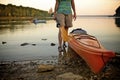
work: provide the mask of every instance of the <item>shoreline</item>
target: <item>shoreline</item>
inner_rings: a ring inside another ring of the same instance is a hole
[[[59,55],[55,58],[54,56],[54,60],[56,60],[56,63],[55,63],[52,61],[48,60],[47,63],[40,63],[41,59],[37,60],[24,61],[20,62],[15,62],[0,64],[0,79],[3,80],[22,80],[20,79],[25,80],[59,80],[59,79],[61,75],[63,79],[61,80],[65,80],[66,76],[64,75],[72,75],[66,78],[69,78],[66,80],[72,79],[70,80],[75,80],[70,78],[76,76],[78,76],[82,78],[79,80],[103,80],[103,79],[107,80],[120,79],[119,73],[120,71],[119,66],[120,68],[120,61],[119,63],[120,58],[113,59],[109,64],[110,65],[107,65],[105,70],[101,71],[99,74],[95,74],[91,71],[89,67],[83,59],[79,56],[70,48],[68,48],[67,51],[62,52],[64,53],[59,53]],[[44,71],[45,68],[39,68],[40,65],[48,67],[47,70],[48,71]],[[53,66],[53,68],[49,70],[49,67],[48,66]],[[39,71],[40,69],[40,73]],[[71,52],[73,53],[70,53]]]
[[[35,17],[0,17],[0,20],[33,20]],[[77,17],[107,17],[120,18],[120,16],[107,15],[77,15]],[[37,17],[39,19],[53,19],[53,17]]]
[[[58,56],[40,56],[40,58],[38,59],[31,59],[17,60],[4,60],[2,61],[1,59],[0,64],[24,64],[33,62],[37,64],[57,64],[58,60]]]
[[[36,18],[42,20],[50,20],[54,18],[50,17],[0,17],[0,21],[27,21],[25,20],[31,21],[35,19],[33,18]]]
[[[0,17],[0,20],[31,20],[35,17]]]
[[[28,80],[58,80],[57,77],[62,74],[66,73],[70,74],[68,73],[73,73],[74,75],[78,75],[77,74],[81,75],[81,76],[86,74],[87,72],[91,73],[88,71],[90,71],[88,67],[88,65],[87,67],[85,63],[84,65],[84,61],[80,59],[77,59],[80,57],[74,57],[74,55],[69,55],[69,52],[68,54],[65,52],[61,53],[59,53],[58,58],[54,58],[54,60],[58,59],[57,60],[56,62],[58,63],[53,64],[54,62],[51,63],[50,59],[49,61],[48,59],[47,64],[45,63],[39,63],[39,59],[37,62],[37,60],[33,61],[34,60],[28,61],[17,62],[13,62],[6,64],[0,64],[0,73],[2,73],[0,77],[0,78],[4,80],[4,79],[9,80],[17,80],[21,79]],[[52,65],[54,67],[53,70],[48,71],[38,72],[39,68],[37,68],[41,65],[47,65],[45,66]],[[90,78],[90,74],[89,76],[88,73],[86,77]],[[79,74],[81,71],[85,71],[81,74]],[[79,69],[79,70],[77,69],[78,67]],[[84,69],[82,68],[85,67]],[[81,64],[78,64],[79,63]]]

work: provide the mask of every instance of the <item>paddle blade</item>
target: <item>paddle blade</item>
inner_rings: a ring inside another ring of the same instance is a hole
[[[66,31],[64,27],[60,27],[61,35],[61,36],[63,40],[63,41],[67,42],[68,40],[68,31]]]

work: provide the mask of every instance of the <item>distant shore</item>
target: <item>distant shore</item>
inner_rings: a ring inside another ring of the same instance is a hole
[[[20,20],[24,21],[29,20],[30,21],[34,19],[35,18],[42,20],[49,20],[54,18],[52,17],[0,17],[0,21],[9,21],[7,20],[12,21],[13,20],[18,21],[22,21]]]
[[[113,15],[76,15],[79,17],[116,17]],[[4,17],[0,17],[0,19],[19,19],[17,18],[22,19],[30,19],[35,17],[11,17],[13,16],[9,17],[3,16]],[[40,16],[36,17],[37,18],[44,18],[42,17],[38,17]],[[50,17],[45,17],[48,18],[52,18]]]
[[[111,15],[78,15],[78,17],[117,17],[119,16]]]
[[[0,17],[0,20],[32,20],[34,18],[32,17]]]
[[[79,17],[118,17],[120,16],[110,15],[76,15]],[[3,16],[4,17],[0,17],[0,20],[7,19],[33,19],[35,17],[11,17],[13,16],[9,17]],[[37,18],[53,18],[51,17],[38,17],[40,16],[36,17]]]

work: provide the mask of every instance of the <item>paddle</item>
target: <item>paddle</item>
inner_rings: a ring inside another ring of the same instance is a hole
[[[61,26],[60,28],[61,34],[61,38],[62,36],[63,41],[67,42],[69,38],[68,35],[68,31],[64,29],[66,28],[63,26]]]

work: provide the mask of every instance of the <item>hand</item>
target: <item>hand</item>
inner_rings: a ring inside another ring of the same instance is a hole
[[[53,19],[56,20],[56,13],[54,13]]]
[[[76,13],[74,13],[73,18],[75,22],[76,19]]]

